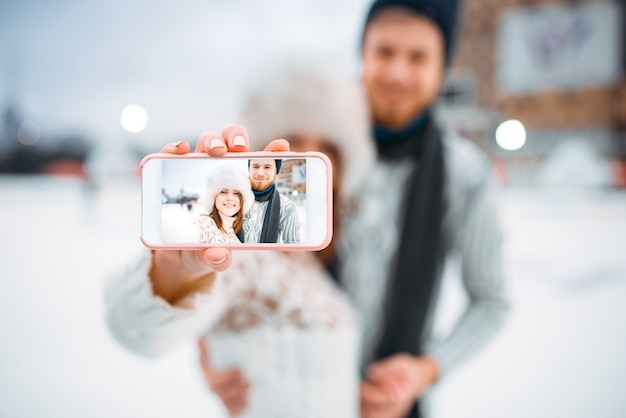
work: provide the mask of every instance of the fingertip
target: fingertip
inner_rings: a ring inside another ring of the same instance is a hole
[[[248,150],[249,146],[249,135],[247,130],[244,126],[235,124],[231,124],[226,126],[222,132],[222,136],[225,140],[227,144],[228,150],[232,152],[244,152]]]
[[[220,135],[216,133],[212,132],[205,132],[199,137],[198,142],[196,148],[196,152],[206,153],[212,156],[223,156],[228,150],[224,138]]]
[[[224,155],[228,152],[228,150],[226,146],[218,146],[214,149],[210,149],[206,152],[212,157],[220,157]]]
[[[289,142],[285,139],[277,139],[272,141],[265,147],[264,151],[279,152],[287,152],[290,150],[290,146]]]
[[[179,141],[177,142],[173,142],[169,143],[162,148],[161,151],[162,153],[181,154],[189,153],[190,151],[190,146],[187,142],[183,141]]]
[[[231,251],[226,248],[211,248],[204,251],[203,255],[206,262],[210,264],[214,270],[220,272],[226,270],[230,266],[231,260]]]
[[[209,248],[204,251],[204,256],[207,261],[213,263],[219,262],[223,261],[223,258],[229,256],[231,251],[229,249],[220,247],[214,248]]]

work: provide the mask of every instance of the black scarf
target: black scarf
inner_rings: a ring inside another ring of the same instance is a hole
[[[255,200],[259,202],[268,202],[264,218],[259,243],[277,243],[280,223],[280,196],[274,184],[262,191],[253,191],[255,196]],[[237,233],[237,235],[241,242],[245,242],[245,235],[242,227]]]
[[[446,245],[442,223],[446,207],[444,199],[444,159],[441,135],[430,115],[424,115],[406,128],[404,132],[389,133],[385,135],[379,129],[376,135],[379,155],[390,160],[400,160],[407,157],[416,161],[417,166],[409,178],[403,206],[401,235],[396,258],[393,262],[390,273],[384,308],[385,315],[380,339],[374,351],[374,359],[381,359],[402,352],[418,355],[423,354],[422,340],[429,312],[435,296],[445,256]],[[416,404],[408,417],[418,417],[419,409]]]
[[[402,226],[402,233],[396,257],[392,262],[384,308],[384,317],[380,338],[373,354],[374,359],[380,359],[402,352],[418,355],[423,354],[422,339],[428,314],[436,292],[446,249],[442,223],[446,207],[444,199],[444,155],[440,133],[430,116],[426,114],[418,117],[401,131],[391,131],[377,127],[374,132],[377,142],[379,155],[388,160],[413,159],[418,165],[409,178],[400,216],[404,219]],[[340,282],[341,261],[335,254],[326,267],[336,280]],[[407,418],[416,418],[420,416],[419,404],[415,403]]]

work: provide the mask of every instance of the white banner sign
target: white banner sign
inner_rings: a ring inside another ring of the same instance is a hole
[[[569,89],[589,85],[604,85],[616,83],[622,75],[623,27],[621,6],[611,1],[602,1],[518,10],[506,14],[501,20],[499,30],[497,48],[497,77],[498,87],[505,91],[521,93],[548,88]]]
[[[292,183],[295,184],[302,184],[306,183],[306,165],[297,165],[292,167]]]

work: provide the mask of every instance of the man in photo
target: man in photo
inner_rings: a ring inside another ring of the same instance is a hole
[[[243,227],[237,234],[242,243],[300,243],[299,223],[295,205],[290,199],[280,194],[276,187],[275,182],[280,171],[282,160],[278,159],[251,159],[249,163],[249,172],[250,180],[255,199],[252,209],[245,217]]]

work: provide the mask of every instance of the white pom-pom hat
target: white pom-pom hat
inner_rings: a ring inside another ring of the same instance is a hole
[[[232,166],[223,165],[215,168],[209,173],[205,190],[201,195],[198,202],[208,213],[212,212],[216,196],[224,189],[232,189],[240,192],[243,200],[243,214],[249,212],[255,200],[248,174],[240,169]]]
[[[340,70],[332,59],[314,55],[304,56],[296,53],[274,62],[271,68],[255,80],[245,96],[239,122],[249,130],[250,151],[262,150],[272,139],[287,138],[291,134],[312,134],[319,135],[337,147],[342,162],[341,185],[342,195],[350,197],[361,191],[366,174],[370,171],[375,158],[374,142],[371,136],[369,113],[364,92],[358,81],[349,77]]]

